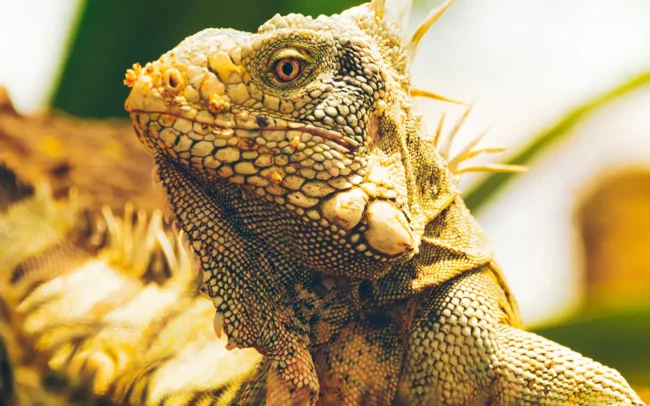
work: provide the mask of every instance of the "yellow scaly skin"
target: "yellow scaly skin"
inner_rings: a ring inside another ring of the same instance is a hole
[[[517,308],[482,232],[458,195],[457,183],[412,109],[409,48],[397,27],[385,18],[381,0],[333,16],[313,18],[295,14],[273,17],[254,34],[225,29],[208,29],[192,36],[154,62],[129,70],[125,83],[133,89],[124,107],[130,112],[137,135],[156,159],[158,181],[168,195],[168,218],[184,235],[197,269],[203,274],[203,291],[211,297],[216,308],[214,324],[217,335],[226,330],[229,348],[254,348],[266,356],[254,377],[238,392],[236,404],[439,404],[443,405],[524,404],[643,404],[619,373],[555,343],[522,330]]]

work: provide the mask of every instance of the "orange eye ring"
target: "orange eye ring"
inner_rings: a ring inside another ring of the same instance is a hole
[[[281,82],[287,83],[296,79],[302,74],[303,68],[303,63],[299,59],[293,58],[284,58],[279,60],[274,64],[273,71],[277,79]]]

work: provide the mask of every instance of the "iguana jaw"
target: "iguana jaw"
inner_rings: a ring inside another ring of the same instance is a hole
[[[381,186],[389,175],[381,169],[390,162],[372,162],[375,168],[365,180],[359,176],[353,178],[354,184],[344,179],[333,182],[313,181],[311,187],[299,177],[288,174],[288,166],[277,166],[278,158],[256,152],[259,142],[251,141],[252,137],[274,140],[284,137],[283,143],[292,143],[287,140],[289,136],[303,144],[309,138],[321,142],[323,131],[290,123],[284,127],[260,130],[218,127],[167,114],[132,111],[132,118],[139,138],[153,153],[187,169],[189,173],[206,183],[217,184],[222,181],[237,184],[243,190],[280,205],[300,217],[312,227],[329,229],[335,242],[341,243],[369,261],[386,264],[411,258],[417,251],[416,238],[406,217],[394,202],[395,193]],[[207,145],[209,149],[205,156],[191,154],[202,149],[200,145]],[[190,134],[180,132],[183,127],[196,129],[200,128],[204,135],[192,130]],[[388,269],[382,266],[382,270],[371,274],[372,278],[378,277]],[[324,273],[334,273],[331,268],[323,268]],[[288,144],[284,149],[293,148]]]
[[[203,179],[221,179],[238,185],[244,190],[288,209],[313,227],[328,230],[334,244],[340,244],[354,255],[363,256],[368,261],[387,264],[410,259],[417,251],[418,241],[404,212],[405,202],[393,188],[391,174],[381,168],[391,165],[383,159],[371,158],[368,168],[362,168],[354,159],[355,141],[335,131],[311,125],[244,112],[211,115],[197,114],[191,119],[179,109],[171,108],[162,109],[145,79],[134,84],[134,88],[126,103],[139,138],[154,153],[162,153]],[[382,267],[382,272],[373,272],[374,278],[389,268]]]

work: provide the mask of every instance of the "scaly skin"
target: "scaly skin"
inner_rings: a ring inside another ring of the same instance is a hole
[[[224,29],[208,29],[192,36],[154,62],[128,71],[125,83],[133,88],[126,104],[139,138],[156,159],[158,181],[168,196],[170,219],[185,237],[197,270],[203,274],[203,291],[212,297],[216,309],[214,329],[228,335],[228,347],[253,347],[266,356],[253,378],[239,390],[237,404],[392,404],[643,404],[618,373],[563,347],[521,330],[518,310],[484,236],[460,198],[454,177],[411,108],[409,63],[414,46],[404,42],[399,28],[390,22],[380,0],[329,17],[275,16],[254,34]]]

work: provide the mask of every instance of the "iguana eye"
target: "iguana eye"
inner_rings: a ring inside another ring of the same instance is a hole
[[[298,78],[302,74],[303,68],[303,61],[295,58],[284,58],[275,62],[273,67],[273,71],[276,77],[279,81],[284,83],[292,81]]]

